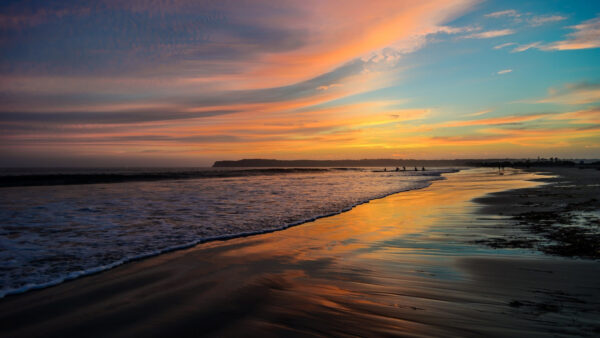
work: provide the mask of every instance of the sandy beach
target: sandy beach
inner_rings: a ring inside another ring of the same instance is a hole
[[[480,212],[488,214],[505,215],[513,220],[505,224],[504,231],[500,236],[490,237],[478,242],[499,248],[509,247],[533,248],[552,255],[600,259],[600,171],[594,168],[585,169],[575,168],[556,167],[548,169],[541,169],[542,178],[535,179],[546,184],[516,191],[504,191],[490,194],[475,200],[484,205]]]
[[[594,336],[600,334],[600,263],[586,254],[561,255],[544,249],[557,239],[531,230],[532,218],[517,222],[516,217],[526,211],[515,210],[515,204],[527,203],[515,198],[527,191],[538,205],[547,206],[556,196],[547,198],[550,178],[525,171],[509,169],[500,177],[494,169],[470,169],[444,175],[447,180],[437,181],[427,188],[395,194],[357,207],[347,212],[273,233],[202,244],[195,247],[124,265],[106,272],[72,281],[50,288],[0,299],[0,333],[3,337],[134,336],[382,336],[429,337],[452,336],[475,337],[485,336],[505,337]],[[586,187],[585,196],[570,203],[589,202],[597,189],[597,170],[586,175],[561,173],[573,178],[568,185],[583,194],[577,185]],[[532,245],[493,245],[500,238],[514,238],[538,236]],[[581,207],[593,209],[593,201]],[[570,212],[577,213],[577,206],[571,206]]]

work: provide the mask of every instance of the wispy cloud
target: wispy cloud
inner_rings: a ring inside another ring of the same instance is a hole
[[[533,43],[522,45],[520,45],[512,50],[511,52],[515,53],[516,52],[522,52],[532,48],[539,48],[537,47],[541,46],[541,42],[533,42]]]
[[[333,84],[326,85],[322,85],[317,87],[317,90],[327,90],[333,88],[342,86],[342,84],[336,83],[331,83]]]
[[[600,15],[598,17],[585,21],[577,25],[568,27],[575,30],[575,31],[567,35],[567,39],[551,43],[540,47],[543,50],[570,50],[583,49],[596,48],[600,47]]]
[[[536,120],[547,117],[547,114],[532,114],[528,115],[519,115],[498,117],[486,118],[482,119],[459,121],[452,121],[439,124],[438,127],[455,127],[476,126],[485,125],[483,126],[494,125],[500,125],[513,124],[523,122]]]
[[[484,15],[484,17],[491,18],[500,18],[505,17],[510,18],[517,23],[525,21],[531,26],[535,27],[549,23],[562,21],[568,19],[564,16],[560,15],[535,15],[531,13],[521,13],[513,9],[498,11]]]
[[[459,72],[456,79],[438,74],[412,79],[413,72],[399,77],[404,69],[423,66],[422,61],[404,57],[429,45],[449,69],[464,69],[471,58],[455,58],[455,51],[483,58],[478,52],[489,48],[519,51],[545,47],[546,42],[520,45],[522,41],[510,35],[527,28],[564,20],[557,12],[539,16],[511,9],[487,14],[484,25],[481,17],[457,27],[449,25],[479,0],[376,1],[366,7],[363,0],[332,1],[322,0],[297,1],[293,0],[219,1],[169,0],[137,1],[78,1],[78,6],[65,1],[37,1],[0,3],[0,49],[0,154],[7,149],[12,153],[71,154],[106,157],[115,154],[176,154],[190,158],[258,156],[341,156],[388,157],[399,149],[415,147],[415,156],[451,156],[447,146],[492,144],[534,139],[544,145],[552,142],[554,133],[493,134],[492,127],[498,130],[568,126],[598,122],[597,111],[584,110],[600,98],[600,89],[591,84],[576,84],[556,89],[537,102],[581,104],[552,119],[543,114],[521,115],[516,111],[507,115],[508,108],[501,102],[485,105],[494,88],[480,84],[481,99],[468,101],[474,72]],[[594,40],[595,21],[589,20],[571,28],[560,47],[557,41],[545,49],[572,49]],[[500,63],[488,70],[490,76],[522,72],[517,55],[511,63]],[[456,97],[441,96],[432,109],[429,97],[419,98],[421,92],[431,96],[446,87],[445,81],[457,83]],[[459,103],[468,114],[450,117],[442,109]],[[389,95],[407,95],[411,102],[385,102]],[[504,151],[504,145],[472,149],[474,155],[483,150]],[[513,75],[504,75],[502,81],[512,81]],[[495,110],[473,111],[492,106]],[[444,38],[448,43],[433,45]],[[425,149],[432,144],[439,150]],[[474,40],[506,37],[498,40]]]
[[[569,120],[569,124],[591,124],[600,125],[600,107],[592,107],[594,108],[583,110],[577,111],[558,114],[552,117],[552,119],[561,120]]]
[[[596,127],[584,130],[573,128],[549,128],[539,129],[527,128],[519,129],[491,128],[483,130],[475,134],[455,136],[436,136],[429,139],[430,146],[438,144],[441,145],[480,145],[506,143],[519,145],[534,146],[542,148],[554,148],[558,146],[567,146],[579,138],[594,136],[600,129]]]
[[[468,117],[474,117],[479,116],[492,112],[492,110],[486,109],[488,110],[483,110],[476,112],[468,114],[463,115],[463,116]]]
[[[567,19],[567,17],[558,15],[551,15],[547,16],[534,16],[528,19],[527,21],[533,26],[539,26],[548,23],[557,22],[562,21]]]
[[[600,102],[600,83],[579,82],[581,83],[571,83],[559,88],[550,88],[548,91],[548,97],[534,101],[536,103],[552,103],[574,105],[586,104]]]
[[[507,16],[510,17],[519,17],[520,15],[517,11],[513,9],[508,9],[510,10],[506,10],[494,12],[484,15],[485,17],[496,18]]]
[[[55,20],[66,18],[86,17],[90,15],[91,11],[91,7],[71,6],[64,5],[62,6],[58,4],[52,8],[44,8],[32,9],[29,11],[19,11],[11,13],[8,11],[5,13],[0,13],[0,27],[7,29],[14,29],[18,30],[23,28],[36,26],[42,24]]]
[[[546,113],[519,115],[460,121],[452,121],[429,126],[429,131],[438,129],[445,130],[449,127],[471,127],[467,129],[461,129],[460,134],[440,135],[423,138],[419,140],[429,146],[442,145],[480,145],[504,143],[542,147],[568,146],[569,144],[578,143],[584,146],[594,145],[587,142],[579,143],[577,140],[596,135],[600,128],[598,123],[600,119],[600,110],[596,107],[591,109],[565,113]],[[581,125],[576,127],[570,125]]]
[[[451,26],[441,26],[437,28],[435,33],[455,34],[469,32],[475,31],[479,29],[478,27],[474,26],[453,27]]]
[[[500,49],[510,46],[517,44],[513,42],[509,42],[507,43],[501,44],[493,47],[493,49]]]
[[[509,35],[514,34],[516,31],[512,29],[504,29],[500,30],[493,30],[476,33],[464,36],[464,38],[470,38],[483,39],[492,38]]]

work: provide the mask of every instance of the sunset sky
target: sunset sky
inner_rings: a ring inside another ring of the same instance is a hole
[[[310,159],[406,158],[435,159],[557,156],[571,158],[600,158],[600,1],[581,0],[499,1],[443,0],[339,1],[308,0],[198,1],[186,0],[24,1],[1,1],[0,6],[0,166],[132,165],[197,166],[210,165],[214,160],[252,158]]]

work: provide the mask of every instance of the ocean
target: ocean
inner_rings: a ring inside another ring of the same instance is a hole
[[[64,169],[2,169],[0,176],[0,297],[58,284],[71,279],[109,269],[129,261],[195,245],[203,242],[275,231],[349,210],[354,206],[395,193],[427,187],[435,180],[442,179],[441,174],[456,171],[450,168],[435,168],[425,171],[385,172],[371,168],[287,169],[169,168],[152,168]]]

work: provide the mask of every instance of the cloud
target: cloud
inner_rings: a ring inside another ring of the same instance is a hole
[[[479,29],[479,28],[472,26],[457,27],[445,26],[442,26],[438,27],[435,33],[456,34],[475,31]]]
[[[513,45],[517,44],[516,43],[510,42],[502,44],[492,47],[494,48],[492,49],[500,49]]]
[[[99,112],[88,112],[84,111],[76,112],[46,112],[42,113],[38,112],[0,112],[0,124],[20,122],[23,123],[40,123],[64,125],[67,124],[83,125],[106,124],[136,124],[140,123],[189,119],[208,117],[230,114],[239,112],[235,110],[208,110],[197,112],[174,111],[154,110],[141,110],[139,111],[121,111]]]
[[[365,6],[363,1],[346,0],[343,7],[334,1],[242,1],[233,5],[226,1],[203,2],[183,0],[162,2],[157,0],[150,3],[134,1],[101,2],[80,1],[88,12],[41,15],[50,5],[44,2],[29,6],[18,4],[10,8],[0,6],[0,12],[26,18],[4,23],[8,31],[0,64],[0,130],[11,130],[2,137],[9,137],[16,150],[21,139],[27,147],[43,147],[54,139],[68,150],[92,151],[77,144],[86,140],[103,146],[94,150],[110,153],[146,142],[162,143],[174,152],[183,151],[177,144],[187,142],[190,149],[225,153],[235,151],[220,144],[252,142],[252,147],[239,147],[235,152],[259,151],[255,138],[277,137],[278,144],[264,144],[264,149],[298,150],[292,143],[318,135],[323,143],[346,138],[339,130],[379,128],[421,118],[428,113],[422,110],[413,111],[372,103],[358,107],[338,106],[330,111],[315,109],[317,105],[386,86],[398,58],[426,46],[430,35],[471,32],[474,28],[444,26],[474,3],[470,0],[384,1]],[[308,120],[292,128],[282,125]],[[318,142],[310,148],[320,148]]]
[[[352,83],[351,79],[378,65],[373,62],[357,59],[333,70],[308,80],[284,86],[244,90],[221,90],[217,92],[198,93],[193,95],[175,96],[166,97],[162,94],[153,94],[152,102],[144,97],[138,102],[128,97],[123,98],[119,95],[101,95],[97,93],[69,94],[37,93],[0,93],[0,120],[9,116],[51,121],[54,119],[84,123],[87,118],[89,123],[129,123],[186,119],[241,111],[255,109],[257,104],[277,104],[285,102],[291,105],[330,99],[353,92],[351,88],[343,88],[342,82]]]
[[[539,26],[548,23],[562,21],[567,19],[567,17],[558,15],[552,15],[550,16],[534,16],[528,19],[528,22],[533,26]]]
[[[423,141],[431,146],[436,145],[452,146],[461,145],[480,145],[508,143],[525,146],[550,147],[565,146],[575,139],[593,136],[600,130],[600,128],[595,127],[584,130],[573,128],[541,128],[535,129],[531,128],[509,129],[492,128],[481,130],[477,133],[467,135],[445,136],[435,136]]]
[[[569,120],[569,124],[592,124],[597,126],[600,125],[600,107],[592,107],[594,108],[583,110],[577,111],[558,114],[552,117],[552,119],[559,120]]]
[[[580,82],[578,83],[571,83],[559,88],[550,88],[548,92],[548,97],[535,101],[535,103],[551,103],[572,105],[576,105],[600,102],[600,83]]]
[[[534,15],[530,13],[520,13],[513,9],[498,11],[484,15],[484,17],[491,18],[498,18],[505,17],[512,18],[513,21],[518,23],[524,20],[531,26],[540,26],[544,24],[566,20],[567,19],[565,16],[557,15]]]
[[[451,121],[442,123],[436,126],[439,127],[457,127],[489,125],[502,125],[513,124],[530,121],[536,120],[547,117],[547,114],[531,114],[529,115],[521,115],[509,116],[497,117],[481,119],[460,121]]]
[[[319,90],[327,90],[331,88],[338,87],[342,86],[342,84],[334,83],[327,85],[322,85],[316,88]]]
[[[484,132],[495,134],[515,136],[527,138],[552,140],[559,137],[572,138],[580,138],[589,136],[600,130],[600,127],[596,126],[590,126],[592,127],[580,128],[566,127],[534,128],[518,128],[508,129],[492,128],[484,130]]]
[[[514,70],[510,69],[503,69],[505,70],[501,70],[496,73],[499,75],[506,74],[511,72]]]
[[[51,8],[34,8],[33,11],[21,10],[13,7],[12,9],[2,8],[7,11],[0,13],[0,28],[8,30],[19,30],[23,28],[36,26],[53,21],[72,17],[89,17],[92,8],[79,6],[63,7],[59,5]]]
[[[520,45],[512,50],[511,52],[515,53],[516,52],[522,52],[532,48],[539,48],[539,47],[541,44],[541,42],[533,42],[533,43],[522,45]]]
[[[498,11],[484,15],[486,17],[495,18],[504,17],[502,16],[515,17],[519,17],[520,15],[517,11],[513,9],[509,9],[509,10]]]
[[[36,77],[56,77],[59,84],[62,78],[81,78],[86,85],[67,89],[80,91],[84,87],[95,87],[107,78],[118,78],[109,88],[114,90],[118,85],[121,93],[134,91],[137,86],[128,84],[131,78],[155,84],[153,90],[160,92],[171,91],[180,94],[180,90],[202,92],[216,88],[245,89],[280,87],[319,76],[363,56],[391,47],[400,53],[411,52],[425,45],[427,35],[444,32],[449,34],[469,29],[443,26],[443,24],[469,8],[473,0],[385,1],[367,6],[361,1],[349,0],[341,8],[336,1],[244,1],[234,5],[227,1],[195,1],[181,0],[144,2],[110,1],[103,2],[81,1],[90,11],[90,18],[71,17],[67,20],[51,20],[45,23],[44,33],[27,24],[20,27],[28,38],[24,41],[16,34],[5,34],[8,48],[4,48],[0,69],[7,75],[29,76],[34,83]],[[0,12],[13,16],[46,11],[52,6],[40,2],[32,6],[19,5],[0,7]],[[146,89],[146,95],[155,94]]]
[[[503,143],[525,146],[547,147],[554,146],[565,146],[586,138],[595,137],[600,129],[600,110],[598,106],[588,109],[562,113],[541,113],[495,117],[458,121],[451,121],[428,125],[426,129],[420,128],[415,129],[419,134],[428,133],[432,135],[420,138],[418,142],[424,146],[430,147],[437,146],[470,146],[499,145]],[[463,127],[454,133],[447,128]],[[586,141],[582,141],[581,145],[591,145]],[[469,116],[478,116],[481,112],[477,112]]]
[[[535,114],[515,115],[466,120],[457,120],[437,123],[426,125],[422,125],[415,128],[415,131],[421,131],[419,132],[441,130],[445,131],[449,128],[477,127],[484,126],[502,126],[519,125],[525,122],[535,121],[547,118],[552,115],[546,113],[539,113]],[[463,116],[477,116],[478,113]],[[485,110],[481,115],[485,114]]]
[[[361,1],[349,0],[341,7],[334,1],[310,1],[302,2],[283,0],[276,2],[262,0],[233,3],[226,1],[133,1],[97,1],[81,0],[77,6],[43,2],[0,5],[0,22],[27,35],[27,43],[36,47],[33,54],[22,48],[3,49],[3,54],[13,62],[12,67],[20,70],[29,69],[32,61],[36,63],[36,70],[54,74],[87,74],[110,73],[115,74],[149,72],[162,73],[176,71],[184,73],[184,66],[188,72],[232,72],[252,66],[259,68],[275,65],[288,68],[286,73],[301,72],[295,68],[304,68],[304,76],[312,77],[371,51],[388,46],[409,35],[419,35],[422,31],[440,25],[473,4],[471,0],[431,1],[426,2],[406,1],[398,2],[386,1],[366,6]],[[18,34],[7,34],[8,46],[21,44]],[[45,32],[51,32],[51,39],[37,28],[43,23]],[[317,58],[321,59],[320,63],[311,62]]]
[[[540,47],[543,50],[571,50],[597,48],[600,47],[600,17],[597,17],[583,22],[577,25],[568,27],[575,30],[575,31],[567,35],[567,39],[551,43]]]
[[[337,1],[312,0],[302,1],[193,1],[189,0],[117,1],[82,1],[80,10],[60,13],[60,2],[0,3],[0,25],[3,30],[0,93],[0,150],[9,147],[14,152],[33,148],[38,153],[100,154],[156,152],[181,156],[236,156],[240,154],[307,154],[313,156],[387,156],[371,150],[428,146],[420,141],[429,137],[415,128],[429,116],[429,109],[407,109],[403,103],[376,101],[378,97],[404,67],[398,60],[447,34],[460,34],[477,40],[515,34],[513,29],[483,31],[473,26],[455,27],[448,24],[475,4],[470,0],[384,0],[365,6],[364,1],[348,0],[341,7]],[[546,118],[521,115],[475,119],[490,112],[486,110],[469,114],[470,120],[442,122],[426,126],[445,128],[475,142],[477,138],[462,132],[492,126],[508,127],[526,123],[546,122]],[[573,112],[553,122],[566,124],[585,114]],[[509,10],[487,16],[517,18],[519,13]],[[367,96],[373,101],[350,104]],[[595,121],[588,112],[584,121]],[[508,42],[497,49],[516,45]]]
[[[50,137],[38,136],[21,137],[17,140],[19,144],[35,143],[52,144],[71,144],[75,143],[84,144],[109,144],[122,143],[139,144],[148,143],[153,144],[178,143],[229,143],[250,142],[254,141],[253,139],[243,138],[233,135],[202,135],[186,136],[180,137],[167,135],[143,134],[141,135],[121,135],[108,137],[105,135],[67,136]]]
[[[476,112],[468,114],[462,115],[466,117],[471,117],[480,116],[486,114],[490,112],[492,112],[492,110],[486,109],[488,110],[483,110]]]
[[[509,29],[504,29],[500,30],[496,30],[486,31],[478,33],[474,33],[469,35],[464,36],[464,38],[471,38],[482,39],[493,38],[503,36],[510,35],[515,33],[515,30]]]

